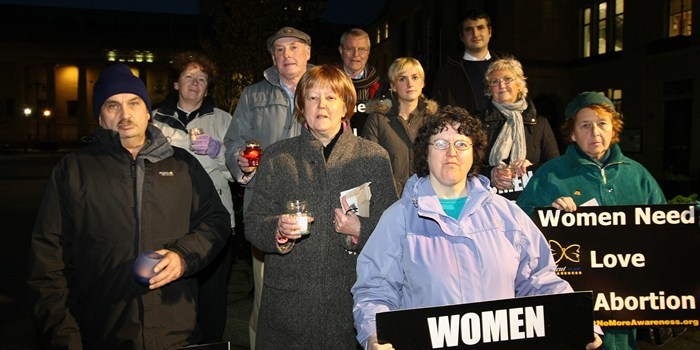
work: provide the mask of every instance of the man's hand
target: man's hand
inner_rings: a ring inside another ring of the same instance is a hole
[[[239,150],[237,157],[237,160],[239,167],[244,174],[248,174],[254,171],[257,167],[250,166],[249,163],[248,159],[243,156],[243,150]]]
[[[149,289],[153,290],[159,288],[180,278],[184,273],[186,269],[186,264],[182,258],[175,252],[165,249],[155,251],[165,257],[154,267],[155,276],[149,280],[150,285]]]

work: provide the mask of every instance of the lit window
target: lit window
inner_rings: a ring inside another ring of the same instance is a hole
[[[379,28],[377,28],[376,33],[376,44],[379,44],[381,40],[381,29]]]
[[[623,47],[624,5],[624,0],[607,0],[603,1],[590,1],[590,4],[581,9],[581,54],[583,58],[615,51],[622,51]]]
[[[585,8],[583,11],[583,57],[589,57],[591,54],[591,29],[592,31],[591,24],[591,8]]]
[[[692,0],[669,0],[670,15],[669,22],[669,37],[680,36],[690,36],[692,33]]]
[[[607,8],[607,3],[603,2],[598,4],[598,48],[597,53],[602,54],[606,53],[607,34],[606,30]]]
[[[607,96],[611,101],[615,107],[615,110],[619,113],[623,112],[622,111],[622,89],[617,89],[611,88],[607,90]]]
[[[384,37],[385,39],[389,37],[389,23],[387,22],[385,22],[384,27]]]
[[[616,0],[616,3],[614,11],[615,12],[614,23],[614,32],[613,36],[614,42],[614,51],[622,51],[623,47],[623,35],[624,13],[624,0]]]

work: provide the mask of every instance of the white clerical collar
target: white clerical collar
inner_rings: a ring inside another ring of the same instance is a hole
[[[472,61],[480,61],[487,60],[491,59],[491,56],[490,51],[487,51],[487,55],[482,59],[479,59],[471,55],[465,51],[463,56],[463,60]]]

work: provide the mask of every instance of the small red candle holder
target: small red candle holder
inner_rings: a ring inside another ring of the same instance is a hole
[[[243,153],[243,157],[247,159],[250,167],[258,167],[260,159],[262,152],[258,141],[252,140],[246,142],[246,147]]]

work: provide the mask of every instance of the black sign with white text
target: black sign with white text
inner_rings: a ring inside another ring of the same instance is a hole
[[[552,295],[532,296],[483,302],[436,307],[400,310],[376,314],[377,335],[380,343],[391,343],[395,349],[409,350],[440,349],[446,348],[491,350],[508,349],[584,349],[586,344],[593,340],[592,292],[577,292]]]
[[[520,176],[514,176],[513,181],[513,187],[509,189],[503,190],[496,189],[492,184],[491,191],[500,195],[512,201],[516,200],[522,192],[532,176],[534,171],[536,170],[536,166],[532,166],[528,170],[526,175]]]
[[[575,212],[569,213],[551,208],[536,208],[533,219],[548,240],[557,266],[557,274],[568,281],[575,290],[594,290],[594,317],[597,324],[606,327],[631,327],[698,326],[700,318],[697,302],[700,298],[700,272],[697,268],[697,255],[700,250],[700,231],[694,205],[645,205],[637,206],[579,207]]]

